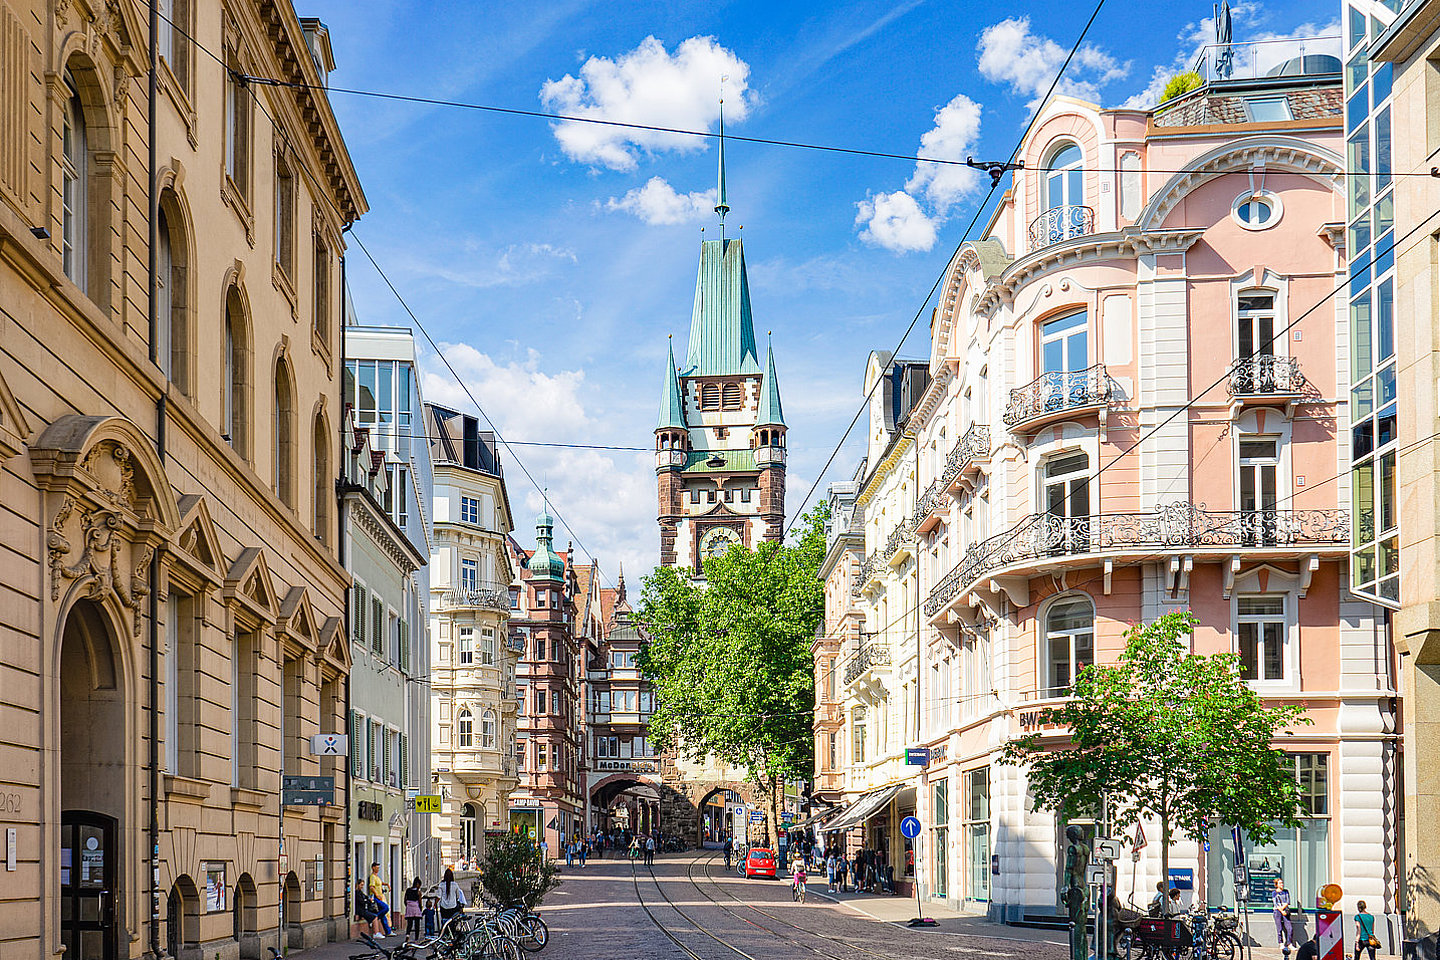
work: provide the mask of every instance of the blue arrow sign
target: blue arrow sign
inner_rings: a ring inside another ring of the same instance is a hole
[[[910,816],[903,819],[900,826],[901,834],[908,839],[914,839],[921,833],[921,823],[915,816]]]

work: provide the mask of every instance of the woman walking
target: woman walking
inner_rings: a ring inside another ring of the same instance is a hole
[[[463,912],[466,902],[463,890],[454,880],[453,870],[447,868],[439,887],[438,894],[442,930],[451,919]]]
[[[404,916],[406,920],[405,940],[413,942],[420,940],[422,915],[421,900],[421,881],[417,876],[404,893]]]
[[[1356,940],[1354,952],[1354,960],[1359,960],[1362,949],[1368,949],[1370,960],[1375,960],[1379,941],[1375,936],[1374,927],[1374,917],[1367,910],[1365,901],[1358,901],[1357,906],[1357,913],[1355,917],[1356,929]]]

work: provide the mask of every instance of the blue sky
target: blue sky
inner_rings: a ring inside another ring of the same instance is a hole
[[[684,350],[701,229],[715,237],[713,142],[337,94],[331,96],[372,209],[354,228],[508,440],[650,447],[669,333]],[[1093,7],[1087,2],[977,3],[958,0],[835,3],[709,2],[418,3],[395,0],[304,0],[297,11],[328,23],[338,64],[331,85],[696,129],[715,129],[723,75],[727,133],[960,159],[1005,157]],[[733,142],[727,148],[731,236],[743,224],[758,333],[772,330],[790,436],[790,509],[793,515],[858,407],[864,359],[871,349],[892,349],[946,263],[983,193],[983,178],[955,168]],[[515,450],[610,582],[622,560],[636,583],[657,556],[653,462],[650,453],[523,446]],[[1157,85],[1213,36],[1210,2],[1109,0],[1066,76],[1063,90],[1111,106],[1152,102]],[[1338,33],[1338,1],[1266,0],[1235,3],[1235,40]],[[353,244],[347,273],[361,322],[410,325],[402,308]],[[505,466],[521,543],[530,543],[540,494],[508,455]],[[449,372],[428,349],[421,355],[427,399],[473,410]],[[862,451],[853,436],[825,479],[848,477]],[[923,319],[902,352],[928,356],[928,332]]]

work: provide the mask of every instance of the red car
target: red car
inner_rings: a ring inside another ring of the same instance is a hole
[[[749,851],[744,864],[744,874],[745,878],[758,877],[764,877],[775,878],[777,874],[777,865],[775,855],[772,850],[761,848],[754,848]]]

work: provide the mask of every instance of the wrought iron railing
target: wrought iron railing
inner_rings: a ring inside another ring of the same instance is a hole
[[[851,595],[857,597],[862,594],[865,586],[878,570],[882,569],[898,551],[901,545],[912,539],[918,522],[915,518],[906,518],[894,529],[883,546],[872,552],[861,565],[851,586]]]
[[[951,483],[976,461],[987,459],[990,453],[990,429],[988,425],[972,424],[956,443],[949,454],[941,473],[926,489],[919,499],[916,514],[917,520],[923,520],[944,503],[946,491]]]
[[[1030,249],[1034,250],[1063,241],[1089,235],[1095,232],[1094,210],[1090,207],[1078,205],[1058,205],[1047,210],[1030,223],[1029,232]]]
[[[509,612],[510,608],[509,587],[503,584],[490,583],[473,587],[450,587],[442,593],[437,609],[465,607],[476,607]]]
[[[1265,355],[1255,355],[1235,360],[1231,368],[1229,380],[1229,393],[1233,396],[1290,394],[1300,394],[1306,383],[1306,379],[1300,371],[1296,358]]]
[[[1096,364],[1083,370],[1047,372],[1025,386],[1012,389],[1003,418],[1005,423],[1012,427],[1051,413],[1093,406],[1099,406],[1108,403],[1112,393],[1112,383],[1103,364]]]
[[[860,648],[847,662],[843,676],[843,683],[848,685],[866,671],[875,666],[885,666],[891,663],[889,647],[879,643],[870,643]]]
[[[1002,569],[1049,558],[1135,549],[1154,550],[1180,549],[1344,546],[1350,541],[1350,511],[1340,509],[1235,511],[1209,511],[1203,506],[1180,501],[1148,512],[1068,517],[1046,513],[1031,515],[1011,529],[970,546],[958,564],[936,585],[925,602],[926,616],[933,616],[958,594],[982,578]]]

